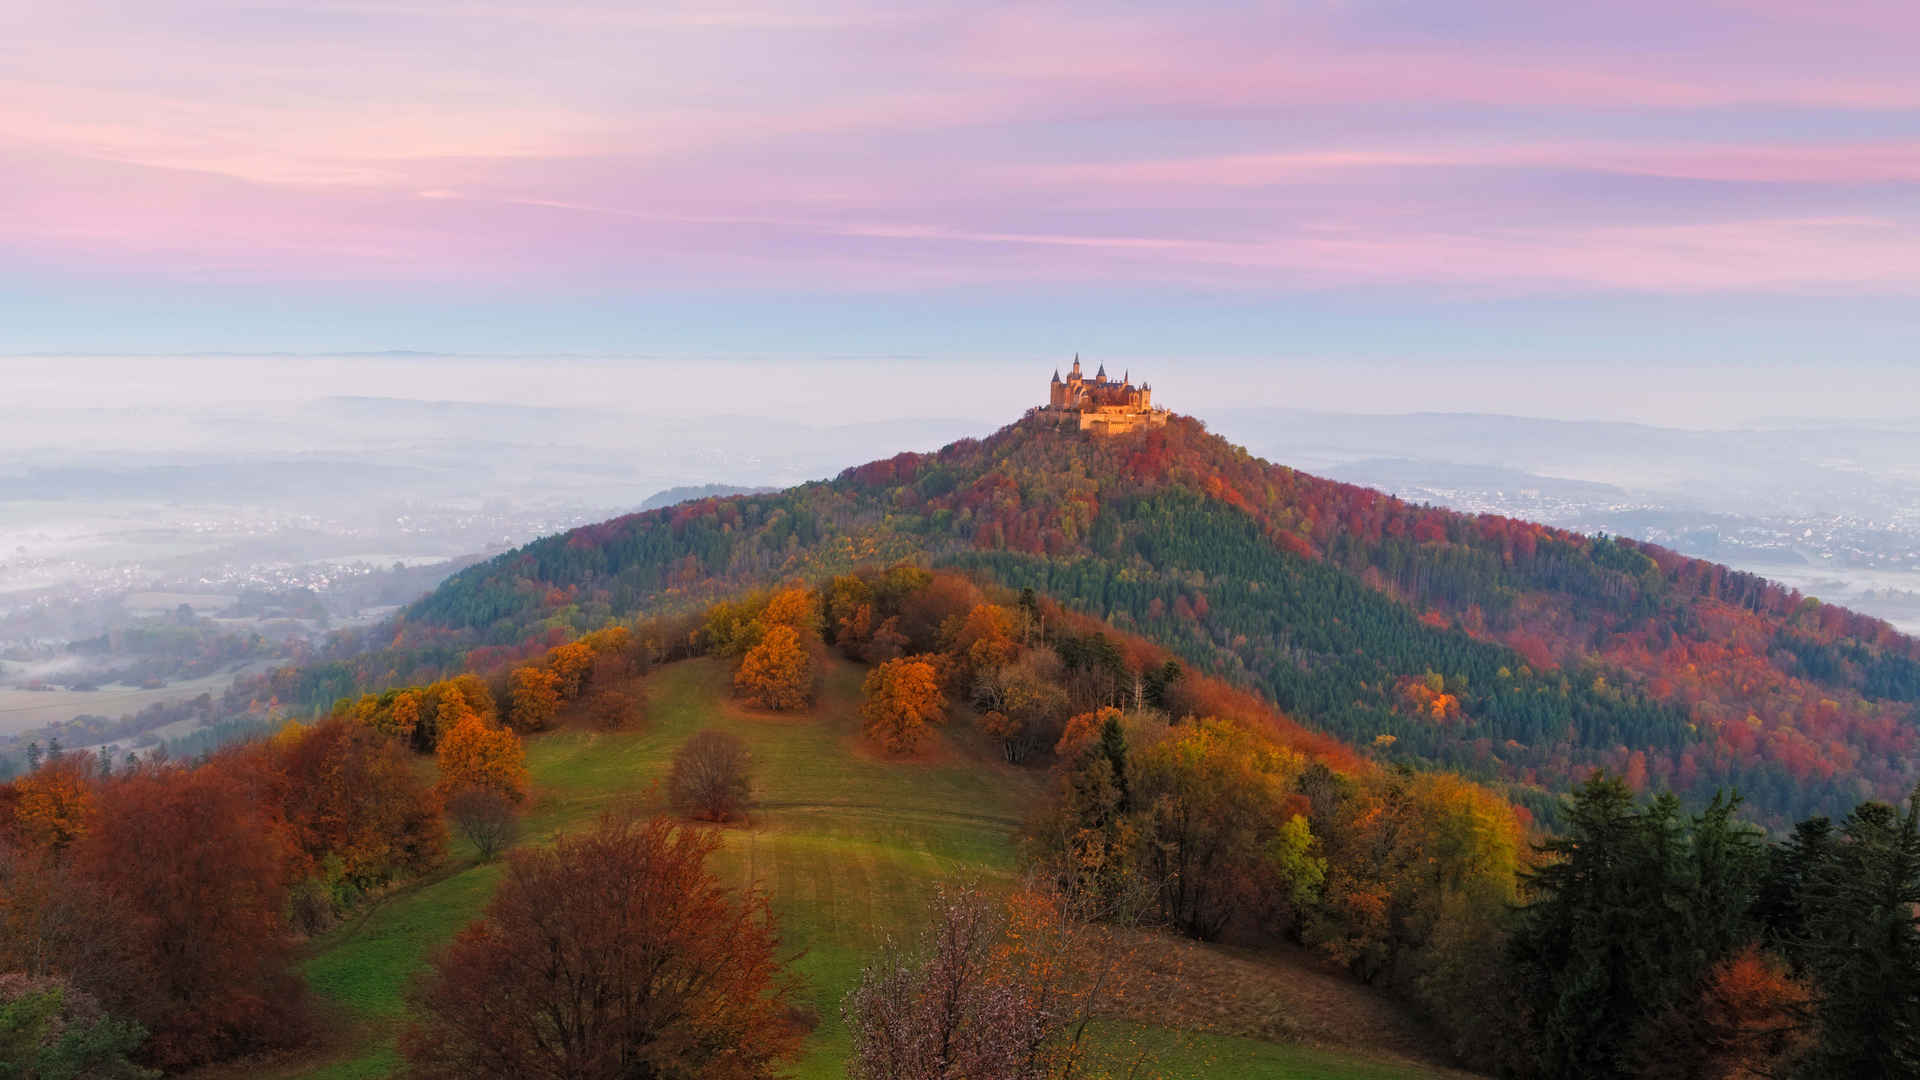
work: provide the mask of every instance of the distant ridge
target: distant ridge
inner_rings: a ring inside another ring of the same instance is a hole
[[[640,512],[658,509],[706,498],[767,494],[779,489],[763,486],[741,486],[715,483],[715,484],[677,486],[658,492],[644,500],[638,508]]]

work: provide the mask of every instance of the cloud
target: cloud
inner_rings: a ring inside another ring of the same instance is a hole
[[[1370,282],[1509,290],[1776,291],[1857,288],[1920,293],[1912,196],[1920,182],[1920,82],[1906,44],[1920,27],[1915,5],[1867,0],[1842,12],[1807,4],[1632,0],[1590,7],[1479,0],[1124,7],[754,3],[742,6],[344,0],[158,0],[138,7],[79,0],[29,10],[19,30],[34,42],[0,83],[0,271],[46,267],[207,281],[399,281],[450,287],[477,280],[593,290],[680,281],[803,289],[1165,285],[1241,291]]]

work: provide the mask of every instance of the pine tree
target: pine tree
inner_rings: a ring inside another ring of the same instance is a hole
[[[1802,948],[1803,960],[1814,974],[1820,990],[1821,1041],[1811,1066],[1813,1076],[1899,1077],[1920,1075],[1920,930],[1914,911],[1920,903],[1920,793],[1916,793],[1904,814],[1883,803],[1865,802],[1849,814],[1830,853],[1811,869],[1803,900],[1808,934]]]

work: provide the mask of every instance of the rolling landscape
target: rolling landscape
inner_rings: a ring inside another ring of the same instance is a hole
[[[898,3],[869,0],[67,0],[10,5],[0,40],[0,1080],[1920,1080],[1920,22],[1913,0],[1760,0]]]

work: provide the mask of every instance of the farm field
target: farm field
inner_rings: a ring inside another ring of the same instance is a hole
[[[579,827],[625,799],[663,808],[657,784],[673,751],[692,733],[708,726],[741,735],[753,750],[759,803],[749,824],[730,828],[715,869],[744,886],[754,881],[771,896],[783,938],[820,1020],[792,1074],[803,1080],[842,1078],[849,1042],[839,1005],[870,957],[889,939],[911,939],[920,931],[926,899],[941,880],[961,876],[1004,888],[1016,880],[1016,829],[1045,781],[1043,773],[1009,767],[964,723],[956,723],[922,761],[900,762],[877,758],[858,738],[857,706],[862,667],[831,662],[816,709],[799,716],[753,713],[732,701],[728,668],[708,659],[657,668],[646,680],[647,714],[634,731],[612,734],[567,730],[534,737],[526,744],[534,788],[524,843],[537,843]],[[1154,956],[1196,973],[1195,1014],[1178,1022],[1255,1034],[1276,1030],[1307,1034],[1305,1040],[1278,1041],[1108,1023],[1104,1037],[1150,1047],[1160,1076],[1374,1079],[1460,1075],[1428,1064],[1423,1037],[1380,997],[1311,966],[1257,963],[1230,952],[1154,936]],[[303,972],[323,1007],[345,1014],[347,1037],[305,1059],[265,1073],[286,1080],[339,1080],[392,1076],[401,1065],[394,1040],[406,1021],[405,986],[427,956],[482,910],[502,870],[499,865],[480,865],[456,842],[447,873],[394,895],[313,944]],[[1205,1016],[1209,974],[1253,993],[1265,1016]],[[1349,1016],[1354,1047],[1338,1046]]]

